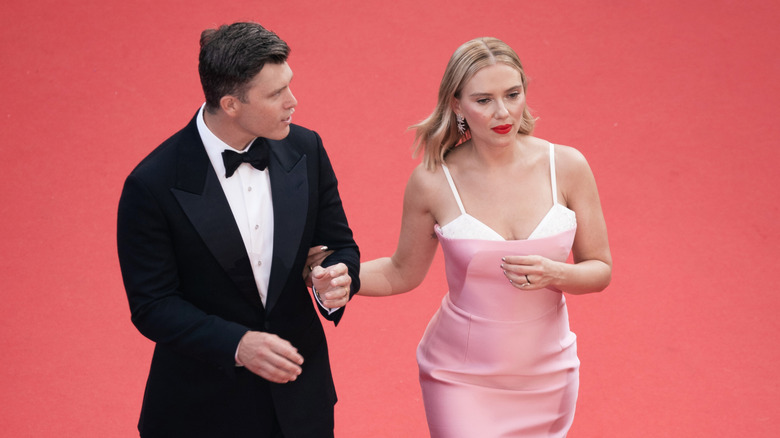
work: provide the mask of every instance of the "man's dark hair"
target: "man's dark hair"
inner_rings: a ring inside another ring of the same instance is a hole
[[[286,61],[290,51],[288,45],[274,33],[256,23],[240,22],[229,25],[223,25],[216,29],[207,29],[202,32],[200,41],[199,74],[206,101],[206,110],[212,112],[218,108],[220,99],[226,95],[232,95],[245,102],[249,82],[257,75],[266,63],[280,64]]]

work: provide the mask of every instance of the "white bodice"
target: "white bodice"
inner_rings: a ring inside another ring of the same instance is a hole
[[[468,239],[501,241],[505,240],[499,233],[466,212],[451,175],[446,165],[442,164],[444,172],[461,212],[460,216],[439,228],[441,235],[451,239]],[[554,145],[550,143],[550,169],[552,192],[552,206],[528,238],[528,240],[546,237],[576,228],[576,217],[575,212],[557,202],[557,184],[555,172],[555,164]]]

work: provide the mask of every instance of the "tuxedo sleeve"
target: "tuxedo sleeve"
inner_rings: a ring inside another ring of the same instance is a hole
[[[325,245],[335,252],[324,260],[322,265],[326,267],[340,263],[344,263],[348,269],[351,280],[350,292],[351,296],[358,292],[360,285],[359,273],[360,265],[360,259],[359,250],[349,226],[338,189],[338,182],[330,160],[323,146],[321,138],[315,133],[317,143],[319,174],[318,186],[319,190],[318,194],[319,198],[316,227],[313,245]],[[333,321],[337,324],[344,312],[344,307],[330,314],[320,306],[317,307],[326,319]]]
[[[154,190],[141,178],[132,173],[126,181],[119,201],[117,227],[117,243],[120,266],[131,312],[132,322],[143,335],[155,342],[202,361],[230,369],[234,366],[234,355],[236,346],[248,328],[242,325],[205,312],[184,297],[181,291],[173,233],[162,201],[168,189]]]

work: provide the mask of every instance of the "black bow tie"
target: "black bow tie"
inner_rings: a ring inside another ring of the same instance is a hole
[[[229,150],[223,150],[222,155],[226,171],[225,176],[227,178],[231,177],[242,162],[246,162],[250,164],[258,170],[263,170],[267,167],[269,160],[269,151],[267,143],[258,140],[253,143],[245,153],[239,153]]]

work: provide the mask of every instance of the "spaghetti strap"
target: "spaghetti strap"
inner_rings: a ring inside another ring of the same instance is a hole
[[[556,205],[558,203],[557,194],[557,180],[556,175],[555,156],[554,152],[555,148],[553,143],[549,143],[549,155],[550,167],[551,183],[552,191],[553,205]]]
[[[458,192],[454,184],[454,182],[448,169],[446,165],[442,164],[442,168],[449,184],[456,201],[461,212],[461,214],[466,214],[464,207]]]

